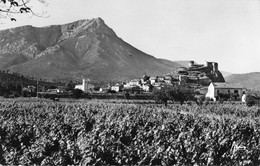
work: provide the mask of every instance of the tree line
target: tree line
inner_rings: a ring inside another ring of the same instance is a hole
[[[201,105],[203,101],[203,98],[199,97],[199,93],[196,93],[195,89],[189,87],[184,85],[177,85],[179,86],[167,87],[163,88],[159,90],[155,89],[152,93],[153,96],[156,103],[163,103],[166,107],[169,101],[173,102],[171,103],[180,103],[181,105],[186,102],[189,101],[193,101],[197,103],[199,105]]]

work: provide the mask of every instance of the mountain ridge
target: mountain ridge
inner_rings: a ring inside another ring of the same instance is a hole
[[[17,72],[22,74],[35,76],[51,80],[78,80],[82,78],[88,78],[96,80],[123,80],[140,77],[145,73],[152,75],[162,75],[171,72],[182,65],[171,61],[159,59],[145,53],[124,41],[124,40],[117,36],[115,32],[109,27],[105,23],[101,18],[90,19],[76,21],[61,25],[53,25],[42,27],[24,26],[0,31],[0,58],[0,69],[7,69],[13,72]]]
[[[245,88],[255,90],[260,91],[260,72],[251,72],[249,73],[237,74],[233,74],[225,78],[227,83]]]

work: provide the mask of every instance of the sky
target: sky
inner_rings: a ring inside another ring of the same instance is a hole
[[[173,61],[184,60],[193,60],[199,64],[203,64],[207,61],[219,62],[219,70],[234,73],[239,73],[260,72],[260,0],[72,0],[47,0],[48,4],[46,7],[35,0],[31,0],[32,2],[31,6],[34,11],[40,13],[43,11],[47,12],[46,17],[33,17],[26,15],[20,15],[16,16],[17,21],[2,20],[0,26],[0,30],[25,25],[31,25],[39,27],[56,24],[62,24],[71,22],[82,19],[102,18],[109,27],[113,29],[120,38],[142,51],[153,56]]]

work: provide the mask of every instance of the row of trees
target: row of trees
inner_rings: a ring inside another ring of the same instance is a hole
[[[181,104],[181,105],[185,102],[189,101],[193,101],[200,105],[203,103],[204,97],[201,97],[204,95],[198,95],[195,91],[195,90],[190,88],[186,86],[176,86],[172,87],[168,87],[160,90],[155,90],[152,94],[154,98],[154,99],[157,103],[161,103],[167,106],[168,101],[172,101],[170,102],[175,103],[177,102]],[[259,97],[256,95],[252,94],[248,94],[246,97],[246,105],[250,107],[250,106],[259,105],[259,103],[260,97]]]
[[[152,94],[154,98],[154,99],[157,103],[161,103],[167,106],[168,101],[170,101],[174,103],[177,102],[181,104],[181,106],[184,102],[189,101],[194,101],[198,104],[200,104],[202,103],[202,99],[195,97],[196,94],[194,89],[190,88],[186,86],[183,86],[179,85],[181,86],[167,87],[160,90],[154,90]]]

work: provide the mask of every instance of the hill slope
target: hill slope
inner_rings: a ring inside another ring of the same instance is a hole
[[[77,80],[83,77],[95,80],[125,80],[140,77],[145,73],[151,75],[161,75],[166,74],[176,69],[182,65],[166,60],[157,59],[135,48],[118,37],[114,31],[106,25],[101,18],[88,20],[82,20],[63,25],[56,25],[40,28],[29,26],[21,27],[0,31],[0,69],[8,69],[11,71],[53,80]]]
[[[260,72],[252,72],[254,73],[238,74],[234,74],[229,76],[225,78],[227,82],[231,84],[240,86],[245,88],[257,90],[260,90]]]

